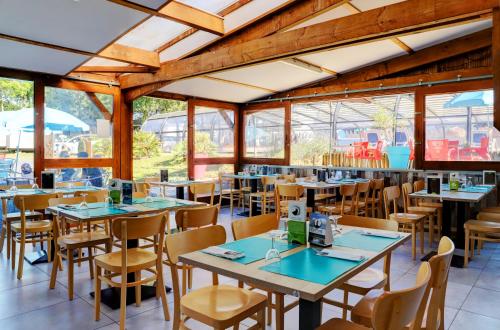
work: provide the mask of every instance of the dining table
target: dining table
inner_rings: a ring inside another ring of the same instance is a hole
[[[324,248],[308,245],[300,245],[290,244],[286,241],[275,240],[273,244],[269,233],[223,244],[224,248],[243,253],[244,257],[240,259],[231,260],[199,251],[189,253],[179,256],[179,260],[183,263],[241,281],[271,292],[297,297],[299,301],[299,329],[304,330],[316,329],[321,323],[322,298],[331,291],[338,288],[348,280],[383,258],[387,256],[389,261],[384,264],[384,270],[387,274],[390,269],[390,256],[393,251],[410,239],[410,233],[397,233],[392,239],[376,236],[382,234],[395,233],[381,230],[370,229],[370,235],[361,227],[341,226],[341,233],[334,236],[333,246],[325,249],[333,252],[337,257],[322,256],[320,251]],[[265,258],[268,250],[273,247],[280,252],[280,258],[269,260]],[[345,255],[352,256],[353,260],[345,259]]]
[[[49,207],[47,210],[57,217],[61,217],[85,225],[98,220],[109,221],[109,228],[113,228],[111,224],[114,219],[122,217],[131,217],[157,213],[167,211],[174,211],[181,208],[187,208],[205,205],[205,203],[191,201],[165,197],[149,197],[133,199],[131,204],[126,204],[110,205],[106,203],[88,203],[88,207],[84,208],[79,207],[63,206],[64,205]],[[113,309],[120,309],[120,293],[119,288],[107,288],[101,290],[101,302]],[[145,300],[156,296],[156,287],[142,284],[141,289],[141,299]],[[132,286],[127,289],[127,305],[135,303],[135,290]],[[133,248],[138,247],[139,243],[138,239],[127,240],[127,248]],[[129,282],[135,282],[135,274],[130,272],[127,276]],[[167,222],[167,232],[170,232],[170,224]],[[168,293],[172,289],[168,287],[166,289]],[[94,297],[94,291],[89,294]]]
[[[8,211],[8,202],[14,199],[15,196],[20,195],[25,196],[58,193],[67,196],[72,196],[76,192],[95,191],[103,189],[105,188],[90,186],[75,186],[73,187],[62,187],[54,189],[26,188],[18,188],[14,189],[0,190],[0,198],[2,209],[2,216],[6,218]],[[43,263],[47,263],[48,259],[47,254],[55,251],[50,251],[48,252],[42,248],[42,249],[33,252],[25,253],[24,259],[31,265]],[[10,224],[7,223],[6,230],[10,232]],[[7,239],[7,244],[8,246],[12,243]]]
[[[411,198],[423,200],[437,200],[443,203],[442,216],[443,220],[442,227],[442,235],[449,237],[453,240],[456,248],[454,256],[452,259],[452,266],[462,268],[463,266],[463,256],[465,244],[465,233],[464,224],[471,218],[472,214],[471,210],[496,189],[492,186],[483,185],[479,186],[462,187],[457,190],[450,190],[449,185],[442,185],[439,193],[431,193],[426,190],[414,192],[409,195]],[[424,256],[421,260],[427,260],[438,252],[432,250],[428,255]],[[455,227],[456,231],[452,231],[453,227]]]
[[[150,182],[151,186],[156,186],[160,187],[163,196],[167,196],[166,192],[166,188],[169,187],[174,187],[176,190],[176,198],[179,199],[185,199],[185,188],[194,183],[202,183],[213,182],[213,180],[178,180],[176,181],[162,181]]]

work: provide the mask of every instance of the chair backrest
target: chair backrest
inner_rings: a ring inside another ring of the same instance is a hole
[[[135,190],[137,192],[142,192],[146,194],[147,195],[149,195],[150,189],[151,191],[151,187],[150,183],[144,182],[136,182],[138,181],[134,182]]]
[[[199,196],[202,195],[209,195],[210,197],[210,205],[214,205],[214,199],[215,183],[211,182],[194,182],[189,185],[190,192],[192,193],[194,197],[194,201],[197,201]]]
[[[283,180],[287,183],[292,183],[296,182],[296,175],[294,174],[289,174],[285,175],[283,174],[279,176],[280,181],[281,180]]]
[[[276,189],[276,195],[282,200],[297,200],[303,195],[304,191],[304,187],[300,185],[294,184],[286,184],[282,185],[277,185],[275,191]]]
[[[414,181],[413,188],[415,192],[417,192],[425,189],[425,181],[423,180],[416,180],[418,181]]]
[[[61,182],[56,182],[56,187],[61,188],[73,187],[77,187],[84,186],[84,182],[82,181],[59,181]]]
[[[19,209],[21,213],[21,218],[25,212],[25,211],[42,210],[46,209],[49,205],[49,200],[61,196],[57,193],[51,193],[49,194],[23,195],[18,195],[14,197],[14,205]]]
[[[356,183],[356,195],[355,199],[356,207],[356,214],[359,207],[359,203],[361,202],[365,203],[366,207],[369,195],[371,183],[370,181],[365,181],[367,182],[360,182]]]
[[[383,189],[384,204],[386,217],[386,219],[390,219],[391,209],[391,203],[393,203],[393,212],[391,213],[397,213],[398,209],[397,202],[400,196],[400,190],[398,186],[390,186]]]
[[[267,191],[268,186],[273,185],[275,185],[277,178],[276,176],[263,176],[261,179],[262,184],[265,192],[266,191]]]
[[[278,229],[279,223],[279,218],[273,213],[267,213],[269,214],[260,215],[252,217],[234,221],[231,224],[232,231],[234,239],[237,240],[265,233],[271,230]]]
[[[135,198],[145,198],[149,195],[145,192],[141,191],[136,191],[132,193],[132,197]]]
[[[404,182],[402,186],[403,198],[403,208],[405,213],[406,213],[408,212],[408,208],[412,206],[411,203],[410,196],[409,196],[412,192],[413,194],[413,188],[411,183],[407,182],[405,184]]]
[[[146,177],[142,180],[146,183],[156,182],[160,182],[161,180],[159,176],[154,176],[156,177]]]
[[[390,220],[377,218],[364,217],[352,215],[344,215],[338,220],[341,225],[361,227],[367,228],[384,230],[393,231],[398,231],[398,222],[394,220]]]
[[[344,215],[344,206],[346,205],[346,201],[350,201],[352,207],[353,206],[355,202],[356,198],[357,185],[355,184],[351,184],[347,185],[341,185],[339,190],[341,197],[342,195],[341,208],[341,215]]]
[[[68,197],[52,198],[48,200],[48,205],[50,206],[65,205],[73,205],[80,204],[85,199],[81,196],[76,196],[78,197]],[[95,196],[89,196],[91,197],[86,197],[85,201],[89,203],[93,203],[97,202],[97,200]]]
[[[415,320],[416,326],[421,325],[425,315],[425,329],[440,329],[440,324],[444,319],[444,312],[445,298],[449,271],[453,254],[455,249],[454,244],[449,237],[443,236],[440,241],[438,248],[438,253],[429,260],[429,262],[431,269],[431,277],[427,291],[428,291],[424,297],[428,296],[430,291],[430,299],[423,299]]]
[[[176,224],[178,229],[184,231],[190,228],[198,228],[211,225],[216,225],[218,216],[218,206],[202,206],[204,207],[189,208],[177,209],[175,216]]]
[[[104,202],[106,198],[107,196],[108,198],[108,190],[102,189],[98,190],[88,191],[76,191],[74,194],[75,197],[86,195],[86,197],[89,197],[94,196],[97,200],[97,202]]]
[[[154,236],[158,235],[163,236],[165,232],[165,227],[169,217],[169,212],[163,212],[157,214],[134,217],[124,217],[115,219],[112,224],[113,235],[122,241],[122,247],[126,245],[126,241]],[[163,247],[163,244],[158,245]]]
[[[405,329],[405,327],[415,321],[417,312],[422,301],[425,297],[426,290],[431,277],[431,268],[428,262],[423,262],[420,267],[417,276],[416,283],[414,287],[397,291],[385,292],[376,300],[373,310],[372,319],[372,326],[374,330],[398,330]]]
[[[494,222],[500,222],[500,213],[493,213],[485,212],[481,212],[477,214],[476,219],[478,220]]]

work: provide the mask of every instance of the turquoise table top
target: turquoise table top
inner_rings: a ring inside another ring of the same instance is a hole
[[[307,248],[297,253],[285,257],[280,260],[261,267],[259,269],[278,274],[320,284],[325,285],[334,280],[343,274],[357,266],[364,261],[353,261],[317,255],[315,250],[311,248]]]
[[[236,259],[231,261],[237,262],[243,264],[248,264],[260,260],[264,259],[268,250],[272,248],[272,241],[269,237],[269,239],[261,237],[251,237],[249,238],[243,239],[226,243],[220,246],[224,248],[243,253],[246,255],[242,258]],[[281,253],[299,246],[295,244],[290,244],[285,241],[275,240],[274,247]]]
[[[78,186],[76,187],[68,188],[68,187],[52,189],[19,189],[15,191],[8,190],[0,191],[0,198],[11,198],[17,195],[30,195],[45,194],[54,193],[71,194],[77,191],[97,191],[105,188],[94,187]]]
[[[379,236],[364,235],[362,230],[352,230],[340,235],[334,237],[333,246],[349,247],[348,248],[364,250],[379,252],[391,245],[402,239],[402,237],[396,238],[379,237]]]
[[[494,188],[491,186],[472,186],[468,187],[460,188],[459,187],[458,192],[483,193],[488,193]],[[449,185],[448,184],[444,184],[441,189],[444,191],[450,191]]]

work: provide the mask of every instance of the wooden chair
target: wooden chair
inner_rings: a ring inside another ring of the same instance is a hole
[[[235,178],[230,178],[224,177],[222,173],[219,173],[219,210],[222,205],[222,201],[225,199],[229,200],[230,206],[230,210],[231,216],[233,215],[234,205],[234,201],[237,201],[237,207],[239,208],[242,200],[241,189],[235,189]],[[225,184],[229,188],[224,189]]]
[[[111,252],[111,237],[107,234],[101,231],[90,231],[65,234],[65,222],[63,217],[56,216],[53,226],[53,230],[55,249],[55,258],[52,267],[49,289],[54,289],[56,282],[58,269],[62,269],[62,259],[68,260],[68,294],[69,300],[73,300],[74,274],[74,262],[89,261],[90,278],[94,280],[94,265],[93,248],[99,245],[106,245],[105,251]],[[83,197],[71,197],[69,198],[53,198],[49,200],[49,206],[55,206],[63,204],[78,204],[83,201]],[[75,260],[74,253],[77,249],[79,251],[83,248],[87,248],[88,256],[84,258],[80,252]]]
[[[108,198],[108,190],[104,189],[99,189],[101,190],[85,191],[76,191],[74,194],[75,197],[79,197],[84,195],[87,197],[91,197],[91,196],[95,197],[97,202],[104,202],[106,198],[107,196]]]
[[[348,304],[349,298],[349,293],[353,293],[364,296],[371,290],[383,288],[388,292],[390,289],[390,274],[391,254],[387,254],[384,259],[384,272],[374,268],[367,268],[344,283],[339,289],[342,289],[344,293],[342,302],[335,301],[327,298],[323,298],[322,302],[343,308],[342,319],[346,319],[348,310],[352,310],[352,306]],[[390,231],[398,231],[398,224],[396,221],[383,219],[362,217],[351,215],[345,215],[339,219],[339,224],[343,225]]]
[[[480,212],[477,216],[477,220],[469,220],[464,224],[465,234],[464,268],[468,267],[469,257],[474,258],[475,242],[478,241],[478,253],[479,255],[483,242],[489,242],[500,243],[500,217],[493,213],[484,213]]]
[[[274,214],[266,214],[244,219],[233,221],[231,225],[234,239],[238,240],[266,233],[272,230],[278,229],[279,225],[279,218]],[[284,324],[284,314],[298,305],[298,300],[286,306],[284,303],[284,294],[274,292],[275,298],[275,303],[273,303],[273,292],[260,288],[252,283],[248,283],[250,286],[250,290],[257,288],[267,292],[267,325],[271,325],[272,321],[272,310],[275,309],[276,329],[281,330],[285,329]],[[240,281],[238,286],[243,287],[243,282]]]
[[[3,251],[4,243],[6,240],[7,253],[6,255],[7,259],[10,259],[11,249],[11,232],[11,224],[20,221],[20,212],[8,212],[8,202],[5,198],[1,200],[2,206],[2,229],[0,235],[0,253],[4,252]],[[42,212],[32,211],[27,210],[25,213],[26,219],[36,220],[36,219],[40,220],[44,217]],[[30,189],[32,185],[17,185],[18,189]],[[5,186],[1,185],[0,189],[4,190],[8,190],[11,186]]]
[[[402,185],[403,197],[403,204],[405,213],[417,214],[421,214],[426,215],[427,222],[429,234],[429,246],[431,247],[434,240],[434,235],[435,227],[434,218],[437,214],[437,208],[431,207],[416,206],[412,206],[410,197],[409,195],[414,192],[411,183],[405,183]]]
[[[331,215],[333,214],[336,215],[352,214],[354,208],[355,207],[351,206],[355,204],[356,189],[357,187],[354,183],[349,185],[341,185],[339,190],[342,197],[341,205],[339,207],[337,204],[333,205],[329,205],[321,206],[317,209],[321,212]]]
[[[59,188],[77,187],[85,186],[83,181],[59,181],[61,182],[56,182],[56,187]]]
[[[218,206],[205,206],[201,207],[180,209],[176,210],[175,218],[177,229],[180,231],[186,231],[190,229],[198,228],[217,224],[218,216]],[[183,295],[186,291],[186,281],[187,283],[187,288],[192,289],[192,275],[193,267],[186,265],[183,267],[182,282]]]
[[[199,196],[200,197],[204,197],[208,196],[210,197],[210,201],[209,205],[214,205],[214,201],[215,183],[211,182],[194,182],[189,185],[189,189],[190,191],[193,195],[194,201],[198,201]]]
[[[438,239],[441,237],[443,212],[443,204],[439,202],[432,201],[428,201],[424,199],[416,199],[417,203],[417,206],[428,207],[436,208],[437,212],[437,223],[435,224],[435,228],[437,235]],[[414,190],[415,192],[420,191],[425,189],[425,181],[423,180],[418,180],[413,183]]]
[[[382,205],[383,203],[383,199],[384,179],[375,179],[371,181],[371,193],[367,201],[368,205],[367,209],[369,208],[371,211],[371,217],[384,218]]]
[[[213,285],[202,288],[185,294],[181,293],[179,286],[178,269],[183,266],[178,264],[180,255],[200,250],[208,247],[225,243],[226,239],[226,233],[224,227],[216,225],[169,235],[166,239],[166,250],[168,258],[168,264],[171,269],[174,298],[174,316],[173,329],[186,329],[184,322],[190,318],[203,323],[216,329],[225,329],[229,327],[237,328],[241,321],[256,314],[259,329],[265,329],[265,311],[267,299],[264,295],[241,288],[218,284],[218,275],[213,272]]]
[[[283,216],[286,217],[288,216],[288,203],[290,200],[295,201],[299,201],[304,193],[304,187],[300,185],[294,184],[287,184],[281,185],[279,184],[276,186],[275,193],[276,209],[277,217],[280,218]]]
[[[371,185],[369,181],[365,182],[360,182],[356,183],[356,193],[353,202],[354,203],[352,206],[350,201],[346,201],[346,205],[350,205],[354,208],[353,214],[358,215],[362,214],[367,216],[367,210],[368,200],[370,189],[370,185]]]
[[[386,217],[388,219],[394,220],[398,222],[403,231],[407,231],[411,232],[412,248],[412,257],[414,261],[416,258],[416,233],[418,228],[420,235],[420,246],[421,254],[424,254],[424,226],[423,222],[426,216],[422,214],[398,213],[398,200],[400,196],[400,190],[398,186],[392,186],[390,187],[384,188],[383,193]],[[393,208],[393,213],[391,213],[391,205]]]
[[[145,194],[145,195],[149,195],[149,194],[151,190],[151,184],[147,182],[142,182],[134,181],[135,192],[141,192]]]
[[[125,329],[126,309],[126,295],[128,287],[135,287],[136,306],[140,306],[141,302],[141,285],[151,282],[156,281],[157,298],[161,297],[163,309],[164,317],[167,321],[170,319],[163,277],[162,256],[162,249],[158,249],[158,253],[140,248],[135,248],[127,249],[127,240],[136,240],[145,237],[158,236],[159,247],[164,246],[165,232],[166,224],[169,216],[168,211],[160,214],[126,218],[118,218],[113,221],[112,226],[114,236],[121,240],[122,250],[101,255],[95,257],[96,272],[95,283],[95,319],[100,320],[101,288],[101,281],[112,287],[116,287],[120,288],[120,330]],[[127,273],[134,273],[135,277],[134,282],[128,282]],[[151,272],[151,276],[142,279],[141,271]],[[120,282],[115,282],[112,278],[120,276]],[[102,274],[103,268],[107,274]]]
[[[430,299],[423,299],[416,316],[413,327],[406,327],[406,329],[419,330],[423,329],[430,330],[444,329],[445,305],[445,298],[449,272],[451,261],[455,248],[453,242],[447,237],[442,237],[439,244],[438,253],[429,260],[431,271],[431,277],[424,298],[430,295]],[[356,323],[367,327],[371,327],[372,321],[373,310],[376,300],[385,292],[382,290],[374,290],[357,304],[351,312],[351,320]]]
[[[404,329],[407,325],[415,322],[418,310],[423,300],[427,299],[426,295],[428,286],[431,276],[431,268],[428,262],[423,262],[420,267],[417,276],[416,283],[414,287],[397,291],[385,292],[378,296],[373,304],[373,310],[370,328],[376,330],[397,330]],[[334,318],[328,321],[317,329],[324,330],[330,329],[341,330],[366,330],[366,327],[343,319]],[[362,303],[364,299],[370,298],[368,295],[359,302]]]
[[[287,183],[295,183],[296,181],[296,175],[294,174],[290,174],[284,175],[286,174],[282,174],[277,178],[280,180],[282,180]]]
[[[270,186],[274,186],[276,182],[277,178],[274,176],[264,176],[261,178],[263,189],[263,191],[261,192],[250,193],[249,197],[250,213],[250,217],[252,217],[252,203],[261,203],[261,213],[266,214],[268,206],[274,202],[274,191],[268,190]]]
[[[29,195],[18,195],[14,197],[14,204],[20,211],[20,222],[11,223],[10,227],[11,233],[12,265],[12,269],[15,270],[16,244],[20,244],[17,278],[21,280],[23,273],[25,246],[28,243],[37,243],[47,242],[47,251],[48,261],[51,262],[51,245],[53,241],[52,224],[52,220],[31,220],[26,217],[27,210],[33,212],[36,210],[43,211],[49,206],[48,199],[59,197],[57,193],[51,194]]]

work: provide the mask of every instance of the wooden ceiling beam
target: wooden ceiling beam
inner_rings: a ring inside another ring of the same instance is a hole
[[[112,121],[112,116],[109,111],[105,106],[100,100],[95,93],[91,92],[86,92],[87,97],[89,98],[92,103],[96,106],[106,120],[111,121]]]
[[[132,64],[143,65],[157,70],[160,66],[159,54],[153,51],[148,51],[141,49],[133,47],[123,45],[115,43],[107,47],[98,54],[99,57],[126,62]]]
[[[499,5],[498,0],[491,0],[459,2],[452,0],[409,0],[402,2],[344,17],[246,42],[177,61],[170,61],[162,64],[160,70],[153,74],[132,74],[119,78],[123,89],[129,88],[200,75],[231,68],[278,59],[292,57],[299,54],[330,49],[362,42],[367,42],[414,32],[438,28],[445,25],[475,19],[486,13],[491,13],[492,9]]]
[[[493,78],[494,94],[494,108],[493,123],[495,128],[500,130],[500,8],[495,8],[493,12],[493,16],[492,47],[492,60],[493,70],[495,74]]]
[[[158,11],[135,3],[123,0],[107,0],[109,1],[135,10],[143,12],[149,15],[160,17],[186,25],[198,29],[218,35],[224,35],[224,22],[222,17],[194,7],[175,1],[169,1],[166,5],[162,6]]]
[[[106,73],[147,73],[153,71],[150,68],[142,66],[83,66],[74,70],[73,72],[85,72]]]

